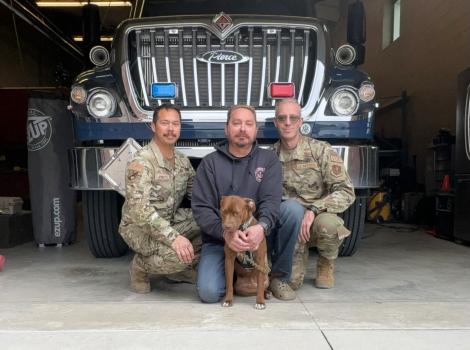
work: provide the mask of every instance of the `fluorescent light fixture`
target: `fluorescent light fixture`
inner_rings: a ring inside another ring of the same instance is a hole
[[[86,1],[37,1],[36,3],[38,7],[81,7],[89,3]],[[130,1],[92,1],[91,4],[97,5],[103,7],[131,7],[132,5]]]
[[[111,42],[113,39],[113,37],[111,36],[101,36],[100,39],[101,42]],[[73,36],[73,40],[77,42],[83,42],[83,36],[79,35],[75,36]]]

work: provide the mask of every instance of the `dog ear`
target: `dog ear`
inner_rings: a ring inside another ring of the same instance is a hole
[[[253,213],[256,211],[256,205],[254,201],[250,198],[245,198],[246,203],[250,211]]]

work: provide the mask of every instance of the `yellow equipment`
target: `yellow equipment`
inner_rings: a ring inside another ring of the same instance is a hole
[[[391,204],[389,200],[389,196],[387,192],[382,191],[378,191],[373,193],[368,200],[368,213],[367,217],[369,221],[383,222],[387,221],[391,219]]]

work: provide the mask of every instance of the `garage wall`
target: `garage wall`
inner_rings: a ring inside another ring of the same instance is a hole
[[[456,87],[456,79],[459,72],[470,66],[470,2],[466,0],[401,0],[401,33],[398,40],[382,49],[384,8],[390,6],[391,0],[363,0],[366,9],[367,23],[366,63],[362,68],[371,75],[376,84],[377,94],[383,105],[387,101],[386,97],[399,95],[402,90],[407,90],[410,99],[405,135],[408,145],[409,159],[416,155],[418,181],[424,183],[425,154],[428,146],[440,128],[445,127],[455,133]],[[400,137],[400,115],[396,112],[377,116],[375,129],[388,137]]]

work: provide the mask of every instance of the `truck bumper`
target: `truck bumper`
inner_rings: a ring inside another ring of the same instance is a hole
[[[99,169],[109,162],[118,148],[98,147],[78,147],[70,150],[69,153],[70,178],[71,188],[78,190],[109,190],[113,189],[112,185],[103,177],[99,173]],[[333,147],[343,159],[349,174],[356,189],[364,189],[378,187],[379,183],[378,174],[378,148],[374,146],[335,146]],[[179,150],[191,158],[201,158],[215,150],[213,147],[178,147]],[[122,170],[125,171],[125,165]]]

